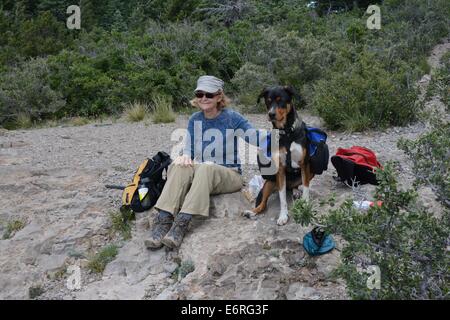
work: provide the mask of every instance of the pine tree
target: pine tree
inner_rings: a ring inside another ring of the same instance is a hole
[[[126,24],[123,18],[121,11],[118,9],[117,9],[114,14],[113,17],[113,22],[111,28],[111,30],[116,31],[125,31],[127,28]]]
[[[98,20],[96,16],[95,9],[93,2],[93,0],[81,0],[80,2],[81,16],[81,28],[84,30],[90,30],[96,26],[98,22]]]
[[[146,16],[144,12],[144,9],[139,3],[132,11],[130,16],[128,25],[130,30],[142,30],[144,27],[146,19]]]
[[[123,19],[121,11],[122,5],[121,1],[117,0],[106,0],[107,4],[103,7],[103,13],[102,25],[105,29],[110,30],[111,30],[112,26],[116,21],[118,19]],[[119,18],[119,14],[120,12],[120,16]]]
[[[68,0],[42,0],[37,4],[37,8],[39,12],[46,11],[50,11],[57,19],[61,21],[65,21],[67,17],[66,11],[69,6],[77,3],[76,2],[78,1]]]

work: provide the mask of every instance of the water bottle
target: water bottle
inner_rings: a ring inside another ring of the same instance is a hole
[[[381,207],[382,203],[382,201],[376,201],[376,202],[364,200],[365,201],[353,201],[353,207],[363,211],[367,211],[370,207],[376,206]]]
[[[142,178],[138,189],[138,193],[141,204],[142,207],[147,208],[150,204],[150,198],[148,186],[149,186],[150,179],[148,178]]]

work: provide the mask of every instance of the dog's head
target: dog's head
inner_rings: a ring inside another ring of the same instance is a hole
[[[264,98],[268,113],[269,120],[273,123],[274,127],[280,129],[284,128],[289,114],[294,111],[294,107],[292,101],[294,97],[299,100],[301,99],[299,94],[290,86],[277,86],[263,89],[263,90],[258,97],[257,104],[263,96]]]

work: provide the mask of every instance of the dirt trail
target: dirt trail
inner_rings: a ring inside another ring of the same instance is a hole
[[[439,115],[444,119],[450,122],[450,115],[446,111],[446,107],[441,100],[439,96],[433,96],[426,100],[426,94],[432,78],[434,72],[442,66],[441,62],[442,58],[445,53],[450,51],[450,39],[446,39],[444,42],[435,46],[427,60],[428,64],[430,67],[430,74],[425,74],[418,83],[420,91],[419,97],[420,101],[425,101],[424,110],[432,114]]]
[[[331,299],[346,298],[344,283],[329,280],[330,271],[338,264],[340,246],[330,254],[317,258],[307,258],[299,242],[308,230],[291,221],[281,228],[276,225],[278,199],[277,195],[271,196],[268,212],[256,220],[248,220],[239,216],[239,211],[250,206],[241,193],[214,197],[212,215],[208,220],[197,220],[178,251],[147,251],[142,243],[149,230],[149,220],[155,212],[138,214],[131,240],[122,241],[108,232],[111,225],[109,214],[120,206],[120,191],[104,189],[104,184],[122,184],[130,180],[141,160],[163,149],[169,151],[176,142],[169,139],[174,129],[187,127],[187,116],[180,116],[175,123],[163,125],[152,124],[104,123],[91,124],[80,127],[58,127],[33,130],[0,131],[0,235],[5,234],[7,221],[20,220],[25,221],[25,227],[8,239],[0,240],[0,299],[28,299],[30,287],[40,287],[44,292],[39,299],[156,299],[179,298],[290,299]],[[348,134],[328,130],[330,153],[334,154],[337,148],[362,145],[374,150],[382,163],[390,160],[399,160],[400,184],[410,186],[413,180],[410,162],[396,144],[399,138],[415,139],[427,129],[425,124],[418,123],[403,127],[395,127],[387,130]],[[331,163],[328,171],[313,180],[310,197],[317,200],[335,198],[336,205],[353,194],[349,188],[336,184],[332,178],[335,173]],[[86,267],[88,258],[106,244],[116,242],[120,247],[118,256],[107,267],[102,276],[91,274]],[[72,265],[81,266],[82,289],[73,291],[68,289],[66,268]],[[194,263],[196,269],[179,282],[172,275],[180,263],[190,260]],[[430,189],[422,188],[420,192],[422,204],[436,211],[441,209]],[[429,59],[434,70],[442,56],[450,47],[449,42],[435,47]],[[248,119],[257,127],[269,127],[264,115],[248,115]],[[322,127],[321,119],[302,112],[303,119],[310,125]],[[259,172],[255,166],[244,165],[246,181]],[[423,76],[420,85],[425,91],[431,78]],[[148,137],[131,143],[129,137]],[[370,194],[374,187],[365,186],[364,191]],[[321,210],[328,210],[331,205],[325,204]]]

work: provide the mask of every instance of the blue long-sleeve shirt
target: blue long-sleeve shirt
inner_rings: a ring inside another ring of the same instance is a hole
[[[256,130],[240,113],[225,107],[218,116],[212,119],[207,119],[202,111],[194,113],[190,118],[188,124],[188,133],[184,149],[183,154],[187,155],[199,162],[204,162],[208,161],[228,167],[237,167],[241,173],[241,164],[238,147],[238,138],[242,138],[246,142],[259,147],[270,145],[270,134],[265,130]]]

